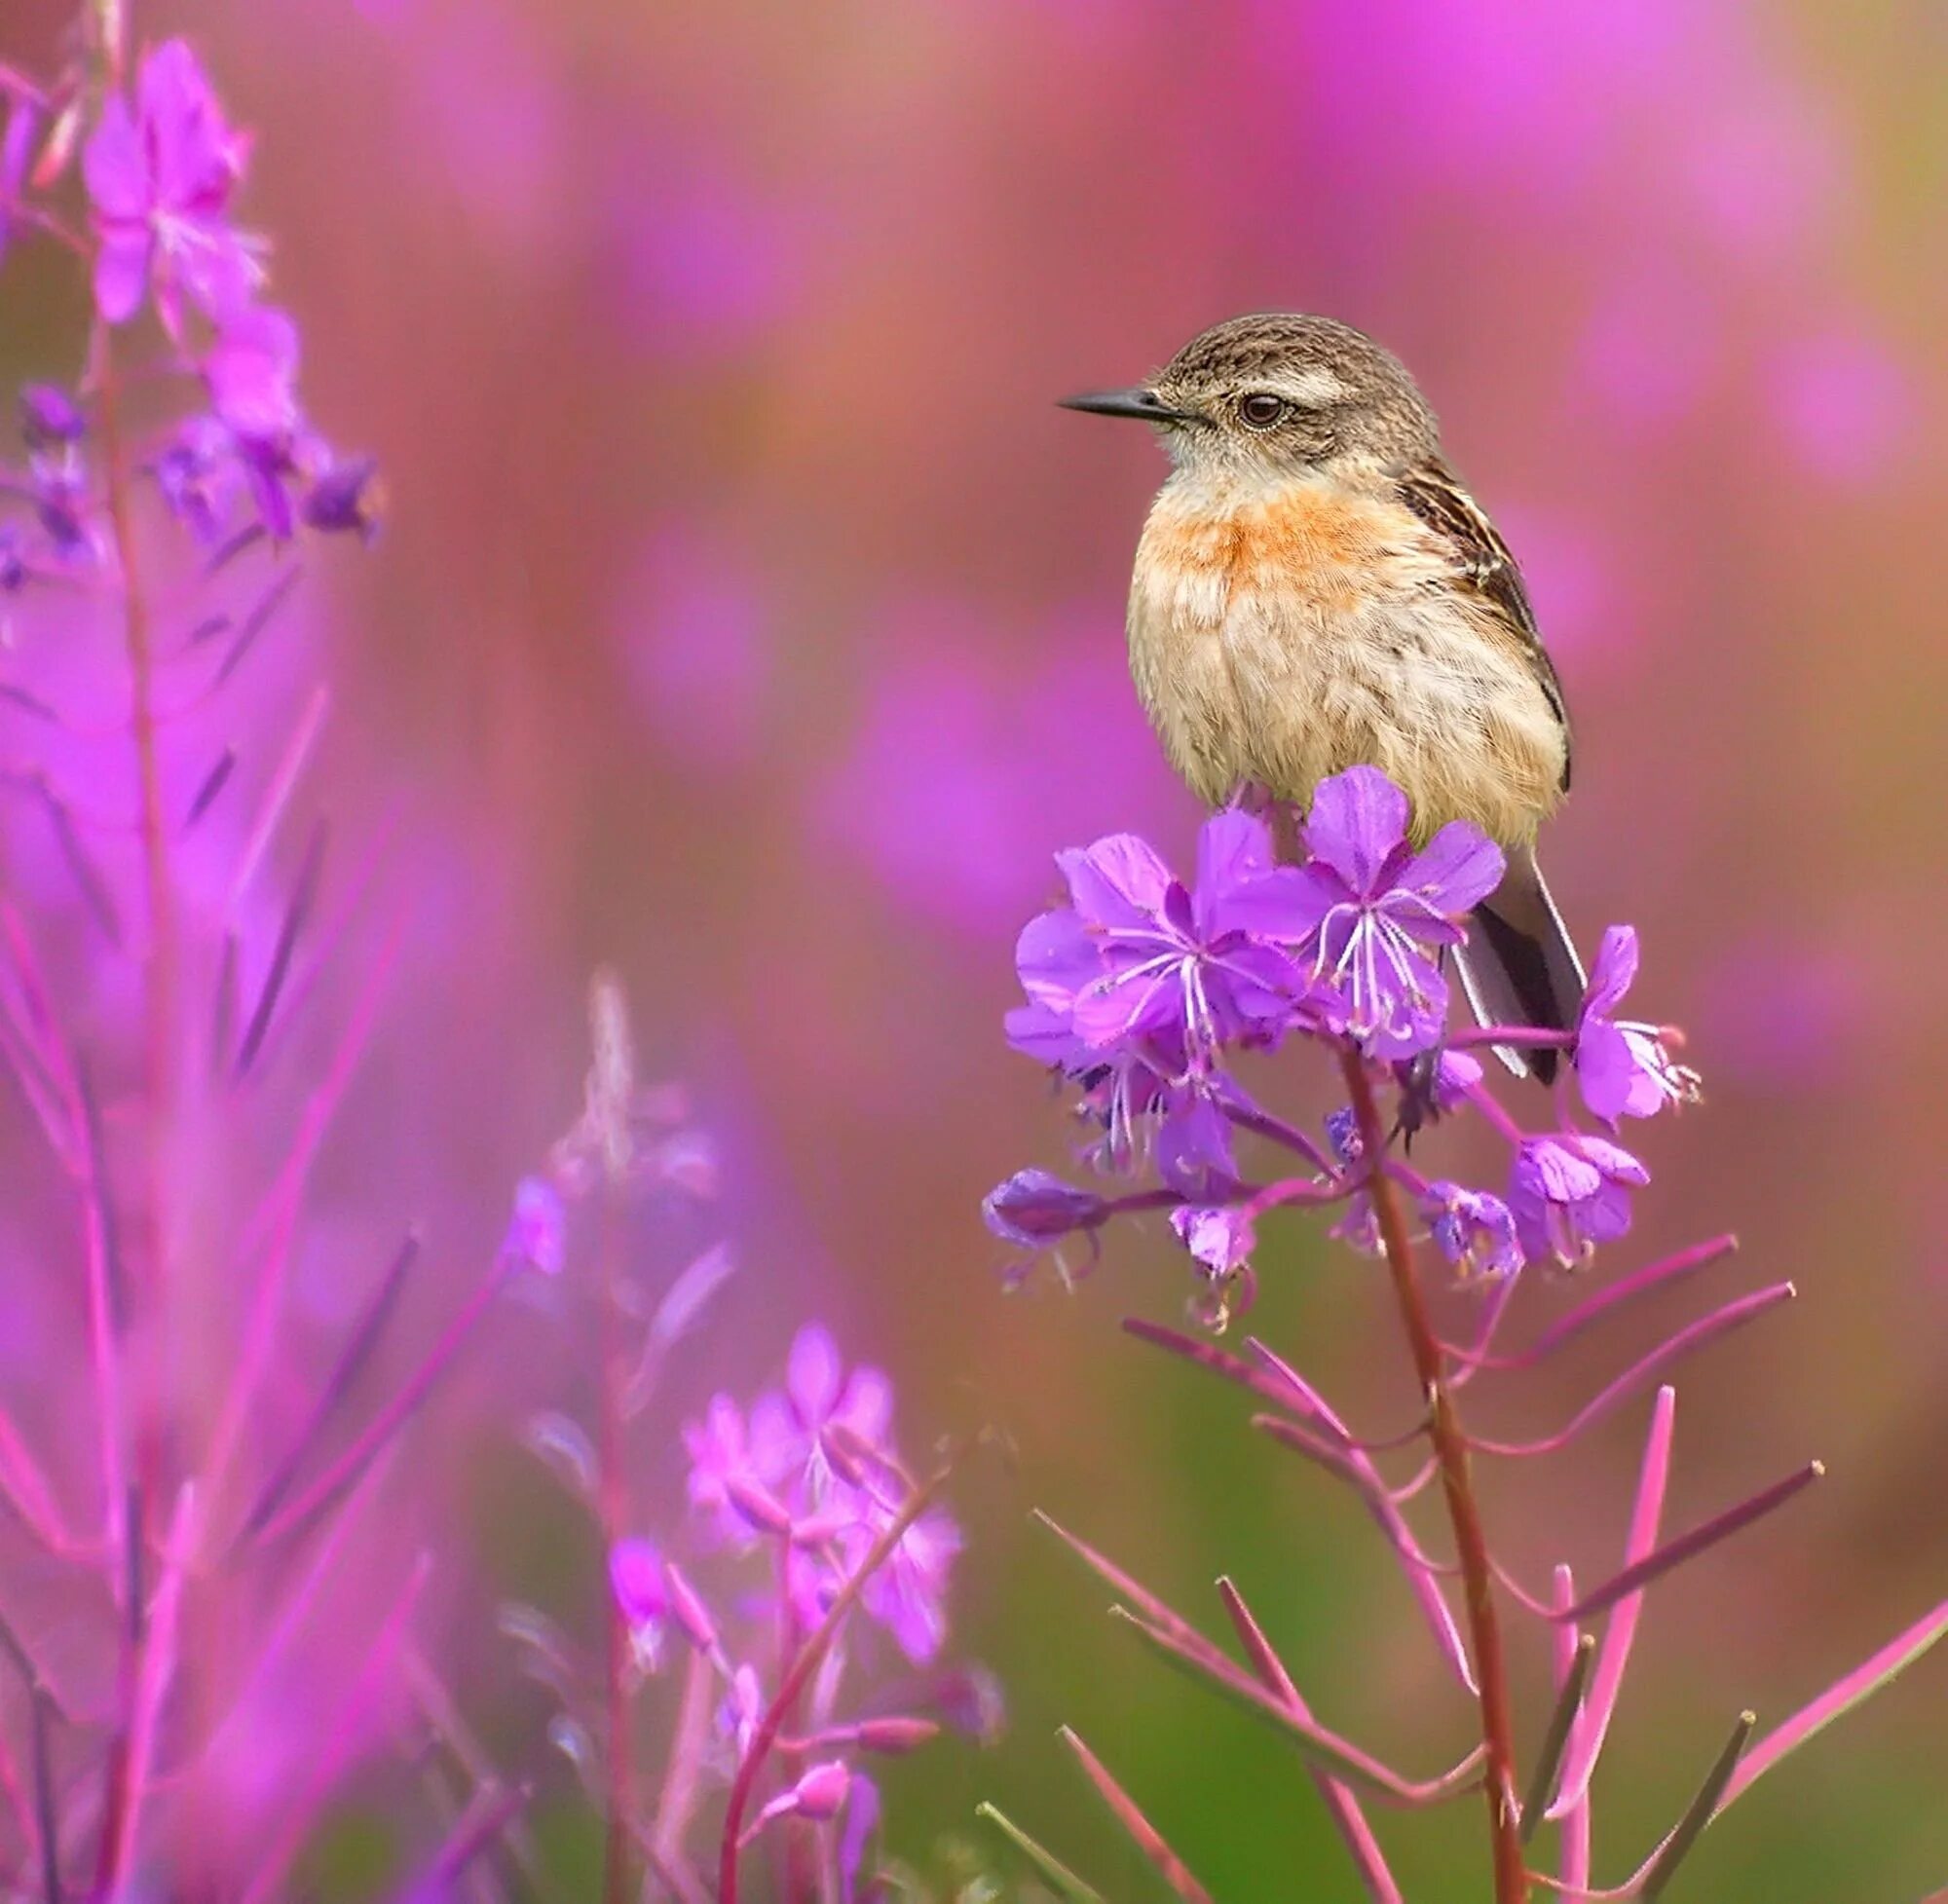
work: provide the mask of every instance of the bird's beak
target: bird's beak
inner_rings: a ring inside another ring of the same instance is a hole
[[[1140,387],[1126,390],[1081,394],[1060,399],[1060,407],[1105,416],[1138,419],[1157,424],[1185,423],[1198,420],[1190,413],[1174,409],[1164,403],[1154,391]]]

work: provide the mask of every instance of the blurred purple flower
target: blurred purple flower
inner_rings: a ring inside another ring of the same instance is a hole
[[[756,1466],[768,1483],[781,1491],[797,1512],[816,1512],[829,1506],[836,1478],[828,1439],[836,1433],[870,1449],[877,1449],[890,1432],[893,1399],[890,1381],[882,1371],[865,1364],[847,1370],[834,1336],[820,1325],[808,1325],[799,1330],[789,1353],[785,1390],[761,1396],[751,1410],[750,1440]]]
[[[1785,441],[1809,470],[1835,483],[1866,487],[1886,480],[1920,409],[1910,373],[1884,342],[1859,328],[1840,327],[1799,338],[1777,354],[1770,372],[1773,409]]]
[[[947,1636],[946,1596],[953,1565],[962,1542],[955,1521],[942,1510],[926,1512],[903,1533],[887,1561],[868,1580],[861,1599],[869,1614],[884,1625],[910,1660],[921,1664],[936,1657]],[[849,1569],[861,1565],[869,1549],[880,1536],[884,1516],[876,1514],[855,1525],[841,1543]]]
[[[1523,1251],[1531,1262],[1554,1258],[1569,1268],[1586,1262],[1596,1245],[1622,1238],[1630,1228],[1630,1190],[1649,1183],[1649,1173],[1635,1157],[1604,1138],[1565,1133],[1523,1140],[1514,1163],[1508,1200]]]
[[[633,1648],[639,1661],[653,1669],[658,1663],[666,1625],[671,1610],[671,1597],[661,1552],[651,1541],[632,1537],[618,1541],[611,1549],[608,1565],[612,1593],[628,1625]]]
[[[18,398],[21,433],[30,451],[38,452],[78,442],[86,432],[85,417],[70,396],[56,386],[41,383],[23,386]]]
[[[1700,1083],[1696,1072],[1673,1062],[1659,1028],[1644,1023],[1615,1020],[1612,1015],[1635,978],[1638,961],[1637,934],[1632,926],[1614,925],[1607,929],[1595,959],[1579,1019],[1574,1058],[1579,1089],[1591,1112],[1615,1128],[1622,1116],[1649,1117],[1667,1105],[1698,1101]]]
[[[231,130],[195,56],[181,39],[151,49],[141,64],[133,112],[121,94],[110,94],[83,154],[83,172],[100,235],[94,281],[96,307],[110,322],[121,323],[133,317],[152,287],[160,317],[171,336],[180,336],[183,298],[215,317],[246,303],[261,274],[250,245],[228,222],[228,202],[247,161],[249,138]]]
[[[861,669],[871,686],[858,738],[820,790],[817,820],[827,837],[895,892],[897,903],[943,927],[988,931],[1021,916],[1040,892],[1037,866],[1063,841],[1097,838],[1121,820],[1167,813],[1164,776],[1146,725],[1124,685],[1100,665],[1101,617],[1093,614],[1030,631],[1030,638],[1010,643],[1004,666],[986,617],[969,609],[921,601],[901,605],[889,616],[883,656]],[[1075,771],[1077,735],[1087,735],[1087,773]]]
[[[1492,1278],[1516,1274],[1525,1263],[1513,1212],[1500,1198],[1444,1179],[1430,1183],[1421,1204],[1422,1218],[1444,1258],[1465,1276]]]
[[[168,509],[203,543],[219,541],[230,526],[245,483],[231,432],[213,418],[205,416],[190,419],[173,433],[149,466]]]
[[[523,1177],[516,1187],[512,1213],[505,1247],[516,1261],[546,1276],[560,1276],[564,1270],[566,1251],[566,1212],[555,1186],[539,1176]]]
[[[730,1396],[720,1393],[712,1398],[701,1421],[688,1422],[682,1427],[682,1438],[691,1463],[687,1486],[689,1501],[711,1517],[716,1537],[730,1544],[746,1545],[756,1533],[752,1521],[736,1507],[734,1497],[746,1481],[762,1481],[754,1465],[744,1413]]]
[[[673,345],[689,353],[718,356],[736,350],[788,310],[800,281],[799,256],[815,211],[769,203],[761,193],[729,174],[713,154],[692,141],[682,150],[634,156],[617,168],[618,189],[613,201],[614,238],[605,254],[618,262],[621,306],[630,316],[632,332],[665,354]]]
[[[300,349],[296,325],[287,314],[270,305],[243,304],[228,309],[220,320],[213,344],[204,358],[203,369],[216,416],[242,438],[275,438],[296,429],[300,420],[294,387]]]
[[[1299,872],[1303,886],[1296,916],[1313,952],[1314,972],[1331,990],[1320,1009],[1333,1029],[1351,1033],[1376,1059],[1405,1058],[1432,1047],[1442,1033],[1447,1005],[1447,986],[1425,949],[1451,946],[1464,936],[1457,921],[1499,883],[1505,866],[1502,851],[1471,824],[1451,821],[1417,854],[1406,845],[1408,807],[1405,796],[1375,768],[1360,766],[1321,782],[1303,831],[1312,858]]]
[[[881,1811],[881,1803],[876,1783],[862,1774],[855,1773],[841,1840],[840,1859],[843,1904],[857,1904],[861,1897],[860,1877],[870,1840],[878,1826]]]
[[[318,473],[305,497],[301,514],[306,525],[325,534],[356,534],[368,545],[378,534],[383,513],[384,492],[378,476],[378,461],[369,454],[332,460]]]

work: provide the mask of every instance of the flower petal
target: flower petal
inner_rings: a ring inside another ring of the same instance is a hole
[[[1072,908],[1059,908],[1031,919],[1017,939],[1016,965],[1021,984],[1030,1002],[1066,1015],[1076,993],[1104,973],[1100,941],[1090,934]]]
[[[1239,930],[1258,938],[1284,944],[1295,944],[1311,936],[1330,908],[1345,897],[1343,881],[1327,868],[1279,867],[1228,891],[1206,909],[1205,931],[1213,936]]]
[[[1507,868],[1503,850],[1471,823],[1453,820],[1442,827],[1429,843],[1404,870],[1397,884],[1419,893],[1439,912],[1452,918],[1464,915],[1498,886]]]
[[[840,1397],[844,1367],[836,1340],[827,1328],[815,1324],[802,1327],[792,1345],[788,1360],[787,1388],[792,1401],[803,1420],[813,1425],[825,1421]]]
[[[112,325],[129,321],[140,308],[147,288],[152,241],[144,227],[119,227],[103,232],[94,266],[94,290],[95,305],[102,317]]]
[[[1196,915],[1204,931],[1213,935],[1222,928],[1215,923],[1217,913],[1229,893],[1271,871],[1274,862],[1270,830],[1259,816],[1233,807],[1218,812],[1206,821],[1199,833],[1195,879]]]
[[[1381,771],[1362,765],[1320,782],[1303,831],[1309,851],[1335,871],[1362,896],[1371,892],[1384,862],[1405,836],[1408,814],[1407,797]]]
[[[1580,1093],[1592,1114],[1614,1126],[1630,1107],[1639,1073],[1627,1038],[1615,1026],[1601,1019],[1586,1020],[1576,1043],[1574,1064]]]
[[[1639,957],[1637,934],[1633,926],[1614,924],[1606,929],[1592,968],[1581,1014],[1584,1019],[1610,1017],[1627,993],[1636,977]]]
[[[1136,835],[1122,834],[1105,837],[1085,849],[1060,852],[1056,859],[1068,883],[1075,910],[1089,922],[1107,927],[1142,927],[1150,924],[1161,911],[1173,875],[1153,848]]]

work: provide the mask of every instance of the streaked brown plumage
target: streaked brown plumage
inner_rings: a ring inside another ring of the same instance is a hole
[[[1478,1015],[1568,1029],[1582,989],[1582,969],[1534,861],[1534,838],[1570,784],[1567,710],[1516,565],[1498,534],[1442,458],[1435,417],[1400,361],[1363,334],[1326,318],[1268,314],[1235,319],[1201,334],[1144,388],[1072,400],[1073,406],[1158,424],[1175,467],[1151,508],[1137,553],[1127,620],[1133,679],[1169,758],[1195,793],[1215,806],[1249,783],[1301,805],[1321,778],[1360,763],[1381,768],[1408,795],[1419,840],[1454,818],[1475,822],[1510,852],[1510,874],[1472,934],[1461,975]],[[1545,1080],[1555,1070],[1555,1053],[1541,1051],[1530,1062]]]

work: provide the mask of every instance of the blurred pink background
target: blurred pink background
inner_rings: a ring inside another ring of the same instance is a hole
[[[1777,1718],[1943,1591],[1944,1112],[1942,627],[1938,511],[1947,485],[1946,22],[1935,7],[1384,0],[1028,0],[620,5],[605,0],[235,0],[141,13],[149,30],[192,23],[239,120],[265,129],[245,221],[281,233],[276,283],[305,323],[311,409],[384,459],[393,506],[384,542],[329,578],[347,803],[438,842],[386,1080],[414,1109],[409,1188],[457,1264],[492,1244],[512,1179],[574,1109],[588,968],[622,974],[651,1068],[689,1080],[726,1142],[742,1276],[683,1405],[818,1312],[900,1376],[908,1437],[993,1425],[1014,1452],[969,1476],[961,1640],[1002,1671],[1018,1720],[1005,1747],[902,1773],[910,1850],[993,1794],[1117,1885],[1135,1881],[1056,1756],[1055,1723],[1131,1741],[1121,1768],[1219,1890],[1322,1842],[1289,1759],[1132,1655],[1026,1514],[1041,1504],[1188,1602],[1234,1571],[1292,1648],[1325,1715],[1367,1737],[1426,1742],[1437,1679],[1359,1516],[1244,1430],[1241,1411],[1118,1336],[1120,1314],[1177,1318],[1184,1280],[1167,1238],[1121,1239],[1081,1292],[1000,1295],[978,1198],[1019,1163],[1062,1163],[1062,1126],[1034,1071],[1001,1045],[1014,931],[1050,892],[1054,849],[1130,826],[1181,853],[1198,816],[1159,761],[1126,683],[1120,611],[1133,541],[1162,463],[1147,441],[1055,410],[1068,390],[1134,380],[1207,322],[1248,308],[1318,309],[1367,327],[1407,358],[1444,418],[1449,448],[1522,560],[1578,722],[1578,790],[1547,851],[1558,897],[1584,937],[1624,918],[1645,934],[1644,1007],[1687,1025],[1708,1103],[1643,1140],[1657,1180],[1623,1264],[1722,1227],[1746,1243],[1731,1279],[1792,1275],[1801,1300],[1686,1373],[1673,1521],[1686,1525],[1815,1452],[1828,1482],[1652,1607],[1615,1749],[1628,1791],[1598,1812],[1599,1862],[1634,1861],[1745,1702]],[[1770,1782],[1700,1853],[1696,1895],[1902,1898],[1941,1878],[1942,1665],[1936,1661]],[[1300,1240],[1266,1261],[1263,1325],[1376,1428],[1405,1415],[1409,1378],[1367,1268]],[[1490,1496],[1531,1560],[1615,1553],[1641,1425],[1634,1415]],[[1555,1422],[1623,1354],[1616,1342],[1555,1373],[1511,1424]],[[1403,1875],[1440,1873],[1474,1818],[1406,1827]],[[1353,1894],[1326,1866],[1307,1897]]]

